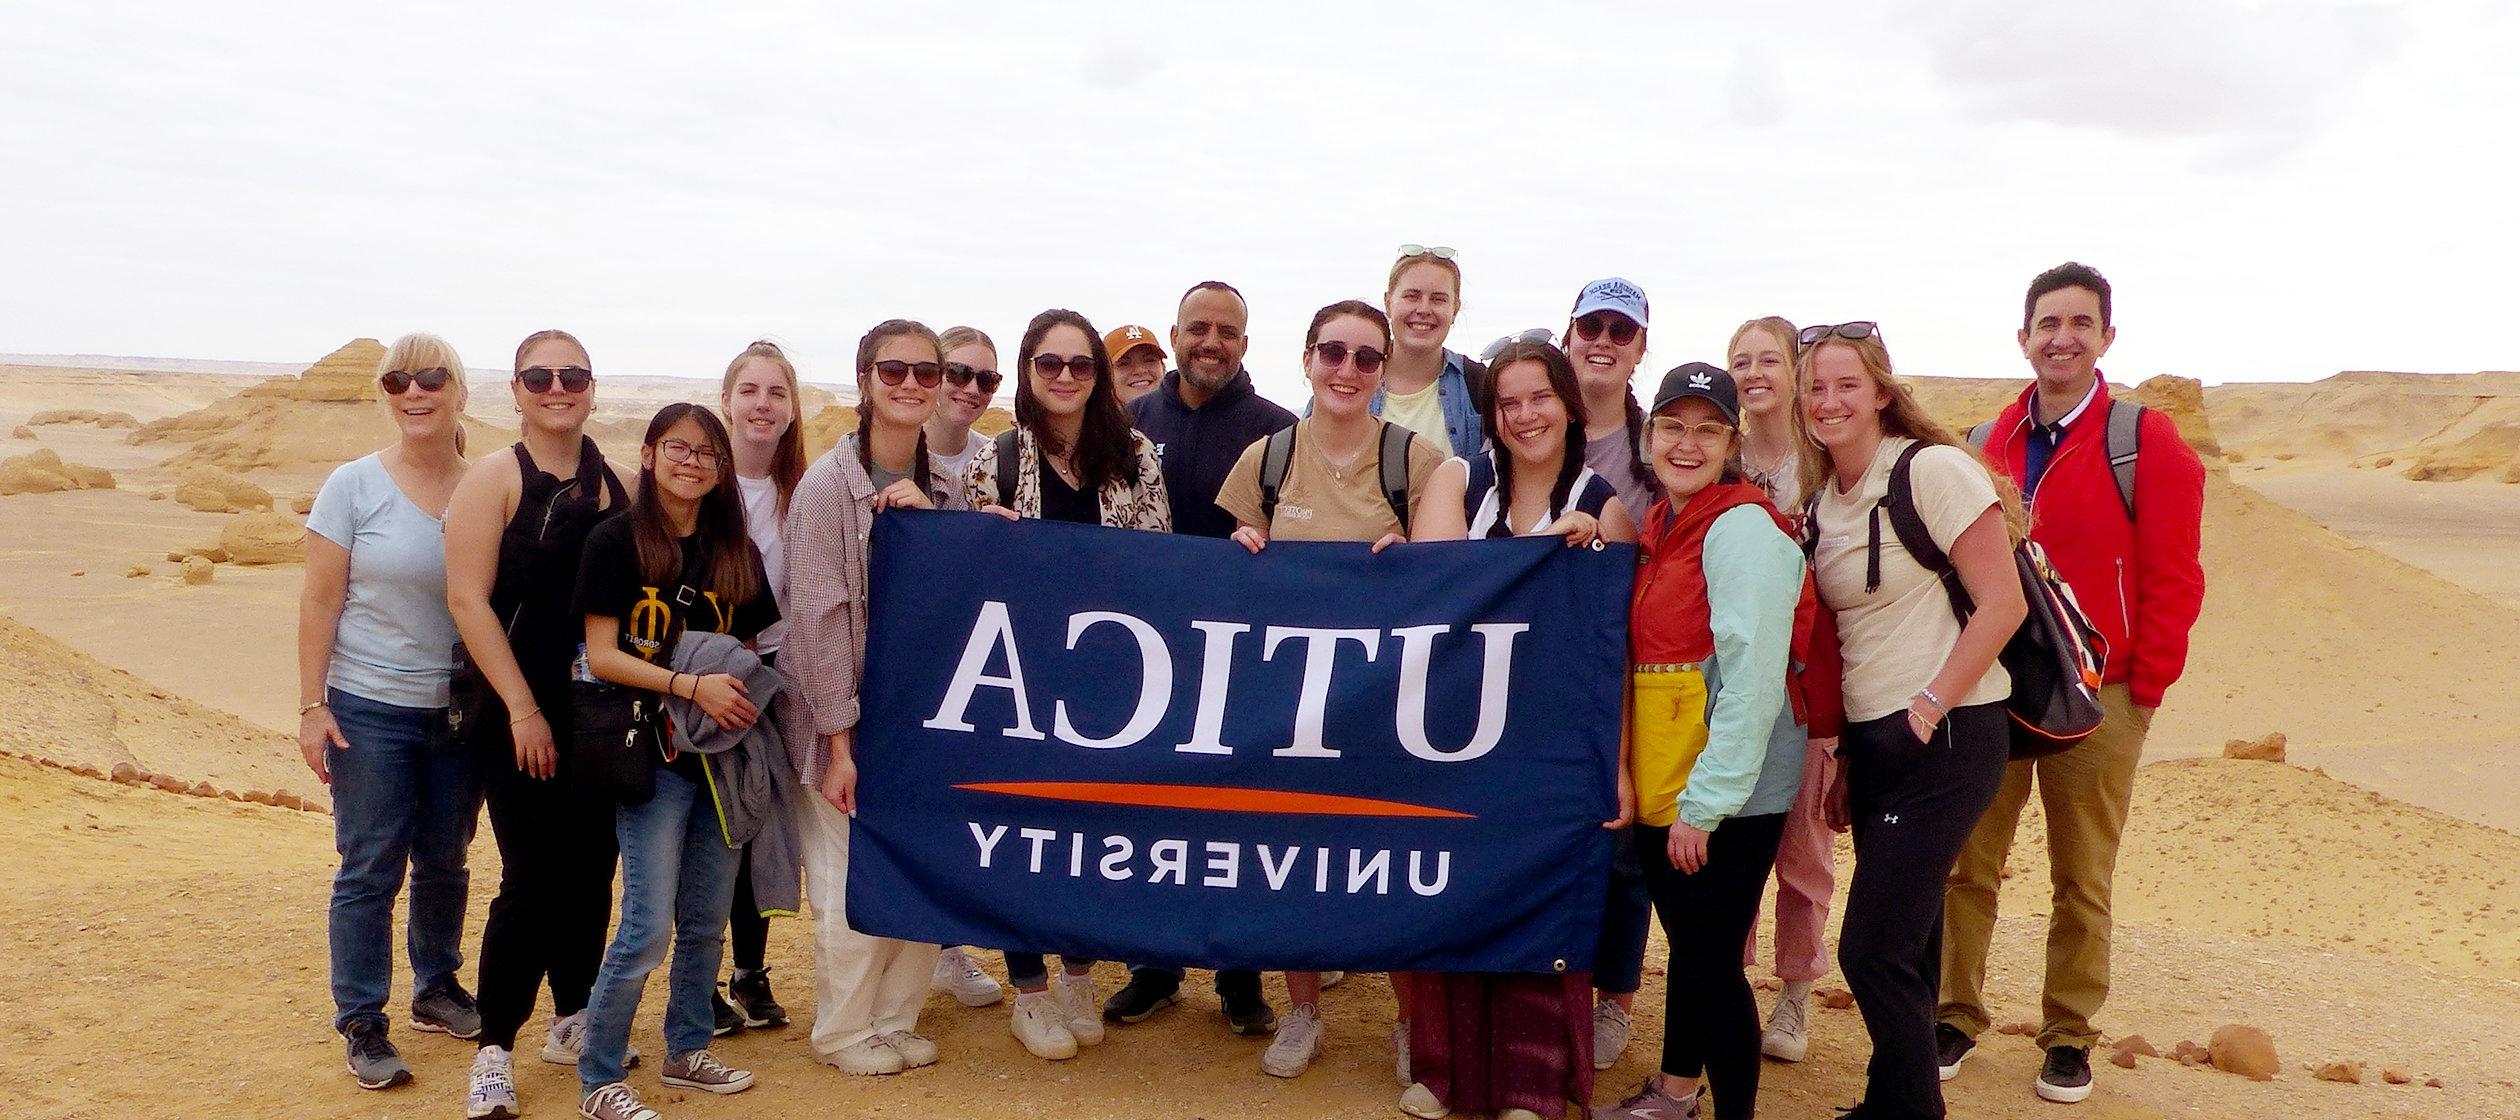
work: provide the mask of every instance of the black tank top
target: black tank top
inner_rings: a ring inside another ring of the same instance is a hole
[[[565,689],[577,647],[583,642],[584,620],[572,607],[576,578],[585,539],[596,523],[627,505],[625,492],[592,439],[582,435],[577,474],[566,481],[541,469],[521,441],[513,446],[523,486],[516,512],[503,531],[490,603],[505,623],[511,647],[527,684],[539,694]],[[598,494],[610,494],[610,510],[599,507]]]

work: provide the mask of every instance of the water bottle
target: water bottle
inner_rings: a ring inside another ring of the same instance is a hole
[[[591,672],[587,645],[581,642],[578,646],[571,672],[572,680],[592,683],[598,679]]]

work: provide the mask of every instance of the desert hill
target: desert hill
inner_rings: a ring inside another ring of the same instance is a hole
[[[270,379],[198,409],[142,424],[127,437],[132,445],[188,444],[161,464],[168,467],[207,466],[229,471],[276,471],[315,475],[393,441],[394,422],[382,407],[375,374],[386,349],[373,339],[355,339],[327,355],[296,376]],[[467,417],[467,438],[486,445],[503,440],[504,433]]]

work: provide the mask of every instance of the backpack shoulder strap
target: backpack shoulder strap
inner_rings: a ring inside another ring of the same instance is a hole
[[[2106,444],[2111,469],[2119,496],[2130,520],[2134,517],[2136,510],[2136,474],[2140,448],[2141,420],[2146,409],[2142,405],[2127,401],[2112,399],[2107,419]]]
[[[1947,553],[1932,537],[1914,503],[1911,472],[1913,459],[1928,445],[1918,441],[1902,451],[1892,468],[1886,494],[1876,508],[1876,516],[1886,515],[1894,535],[1920,566],[1939,577],[1956,616],[1965,622],[1973,606]],[[1877,587],[1879,567],[1879,536],[1877,523],[1871,541],[1871,583]]]
[[[1010,509],[1014,508],[1020,466],[1018,428],[1010,428],[995,437],[997,469],[995,482],[998,505]]]
[[[1990,420],[1981,423],[1969,429],[1966,435],[1966,441],[1972,448],[1983,452],[1988,446],[1995,421]]]
[[[1272,521],[1279,502],[1281,489],[1290,471],[1295,442],[1296,427],[1290,426],[1268,436],[1264,444],[1259,476],[1261,495],[1261,514],[1264,522]]]
[[[1410,493],[1409,461],[1415,434],[1401,426],[1385,422],[1380,430],[1380,445],[1378,449],[1380,484],[1404,536],[1410,531],[1409,501]]]
[[[1817,507],[1820,497],[1820,492],[1816,490],[1806,497],[1802,504],[1802,518],[1800,524],[1800,543],[1804,553],[1807,566],[1816,562],[1816,552],[1819,536],[1817,521]]]
[[[1465,516],[1475,519],[1477,513],[1489,494],[1495,488],[1496,476],[1494,461],[1490,454],[1474,453],[1464,458],[1467,465],[1467,478],[1464,497]]]

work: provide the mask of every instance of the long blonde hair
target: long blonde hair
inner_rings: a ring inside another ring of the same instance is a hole
[[[467,441],[464,425],[464,407],[468,399],[468,382],[462,361],[452,346],[441,337],[426,333],[412,333],[402,336],[389,346],[376,371],[379,377],[390,371],[409,371],[442,368],[447,371],[456,404],[454,438],[457,455],[465,454]]]
[[[1833,454],[1812,437],[1803,400],[1808,394],[1816,354],[1834,345],[1850,349],[1888,403],[1879,412],[1883,437],[1903,436],[1927,445],[1957,447],[1971,456],[1990,475],[2011,541],[2016,545],[2028,537],[2031,519],[2016,487],[2002,472],[1994,470],[1981,453],[1936,420],[1919,403],[1911,386],[1896,374],[1878,330],[1864,339],[1848,339],[1832,334],[1801,350],[1796,362],[1795,381],[1797,404],[1790,414],[1798,447],[1805,448],[1800,457],[1799,476],[1804,494],[1819,494],[1834,471]]]

